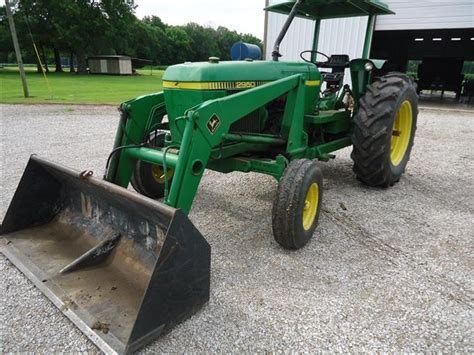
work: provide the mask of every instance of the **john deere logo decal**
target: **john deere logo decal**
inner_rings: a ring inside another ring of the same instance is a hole
[[[207,124],[207,127],[211,134],[214,134],[220,125],[221,122],[220,121],[219,117],[215,114],[212,115]]]

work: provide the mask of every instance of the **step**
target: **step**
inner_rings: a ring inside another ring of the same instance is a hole
[[[305,121],[314,124],[323,124],[333,122],[340,120],[342,120],[349,119],[351,114],[350,111],[340,110],[329,110],[327,111],[320,111],[318,114],[314,115],[305,115]]]

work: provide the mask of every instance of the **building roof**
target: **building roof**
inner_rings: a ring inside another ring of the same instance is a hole
[[[299,17],[313,19],[324,19],[350,17],[373,15],[378,15],[395,14],[388,7],[388,5],[378,0],[307,0],[302,3],[297,15]],[[297,0],[286,0],[267,7],[265,10],[283,14],[289,14],[295,3]]]
[[[121,55],[97,55],[95,56],[91,56],[87,58],[90,59],[121,59],[130,60],[131,58],[132,57]]]

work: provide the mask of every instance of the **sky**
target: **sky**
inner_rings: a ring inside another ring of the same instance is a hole
[[[264,12],[265,0],[237,0],[231,1],[215,0],[134,0],[137,6],[136,15],[140,18],[153,15],[160,17],[162,21],[170,25],[183,25],[189,22],[195,22],[201,25],[207,25],[213,27],[224,26],[232,30],[243,33],[250,33],[263,40],[264,26]]]

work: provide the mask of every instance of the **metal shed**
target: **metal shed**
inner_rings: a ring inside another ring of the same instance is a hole
[[[124,75],[132,75],[132,58],[127,56],[113,55],[104,55],[100,56],[89,57],[88,60],[89,72],[92,74],[101,74]]]

